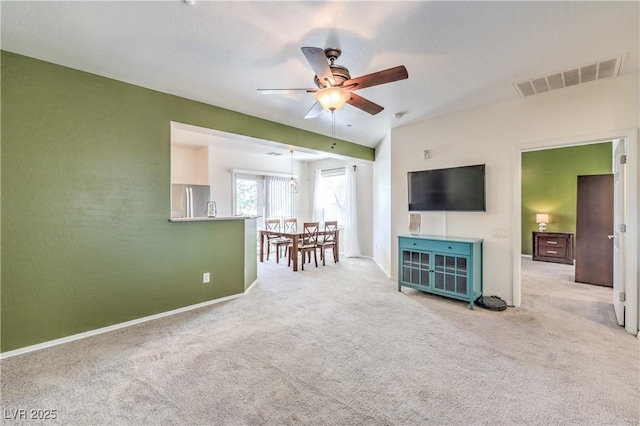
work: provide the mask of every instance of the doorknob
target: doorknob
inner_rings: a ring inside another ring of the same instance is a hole
[[[608,239],[611,240],[613,240],[615,237],[615,235],[608,235]]]

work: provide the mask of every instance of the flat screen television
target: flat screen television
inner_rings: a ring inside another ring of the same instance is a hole
[[[486,211],[485,182],[485,164],[468,166],[408,172],[408,193],[409,211]]]

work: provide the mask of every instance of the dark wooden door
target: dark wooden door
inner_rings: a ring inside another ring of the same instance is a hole
[[[613,242],[609,237],[613,232],[614,221],[613,178],[612,174],[601,175],[577,176],[576,254],[575,281],[585,283],[613,287]]]

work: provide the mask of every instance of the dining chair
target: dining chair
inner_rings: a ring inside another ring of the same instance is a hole
[[[288,234],[295,234],[298,230],[298,220],[294,217],[283,220],[284,227],[284,231]],[[292,242],[291,238],[285,237],[286,242],[284,243],[285,249],[284,255],[288,257],[289,255],[289,250]]]
[[[280,257],[280,249],[284,246],[284,256],[289,256],[289,249],[293,241],[288,237],[282,237],[272,243],[276,248],[276,252]],[[297,232],[298,226],[298,219],[295,218],[283,219],[284,228],[283,232],[289,234],[293,234]]]
[[[303,222],[303,232],[297,248],[297,253],[293,254],[292,245],[289,248],[289,261],[288,263],[290,266],[293,255],[297,256],[299,252],[301,255],[301,269],[304,270],[305,259],[305,255],[308,256],[310,262],[311,251],[313,253],[316,268],[318,266],[317,257],[317,247],[319,227],[319,222]]]
[[[267,253],[266,259],[269,260],[270,248],[273,245],[276,249],[276,260],[279,264],[279,253],[280,243],[282,243],[285,238],[279,236],[275,236],[268,234],[266,235]],[[265,219],[265,230],[268,232],[280,232],[280,226],[281,222],[280,219]]]
[[[336,254],[337,247],[336,243],[337,237],[337,227],[338,229],[337,221],[326,221],[324,225],[324,234],[323,238],[318,241],[317,246],[320,250],[320,254],[323,266],[326,266],[325,259],[325,250],[330,248],[332,250],[332,254],[334,262],[335,263],[337,257]]]
[[[297,230],[297,219],[295,218],[286,218],[288,219],[284,219],[284,232],[287,233],[295,233]]]

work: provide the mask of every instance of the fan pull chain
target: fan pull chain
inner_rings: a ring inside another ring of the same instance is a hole
[[[336,112],[332,111],[332,137],[335,138],[335,113]]]
[[[332,117],[332,138],[336,139],[335,138],[335,111],[331,111]],[[336,142],[333,142],[331,149],[334,149]]]

